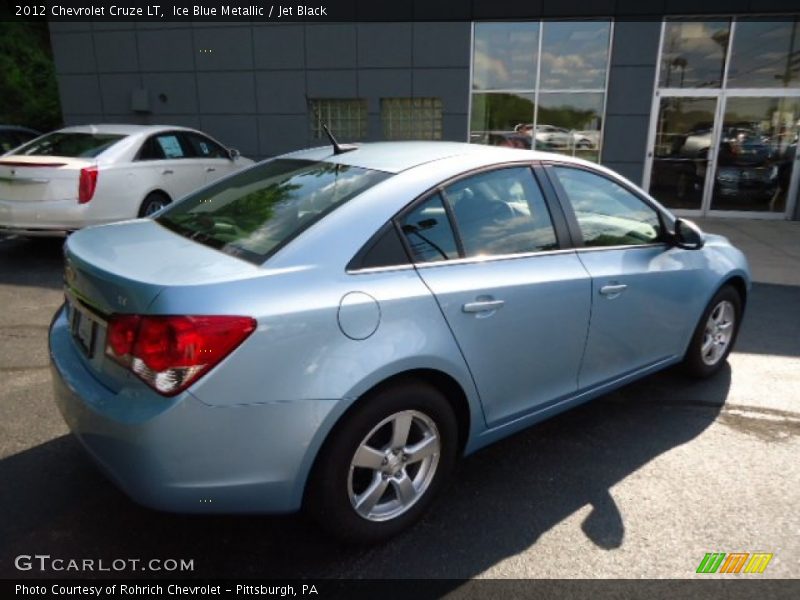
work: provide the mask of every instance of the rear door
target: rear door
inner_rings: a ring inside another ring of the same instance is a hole
[[[181,131],[167,131],[150,136],[144,143],[131,167],[132,172],[138,181],[143,193],[148,190],[161,189],[168,193],[172,200],[177,200],[205,184],[205,173],[201,162],[192,158],[193,153],[191,147]]]
[[[400,217],[399,223],[419,274],[435,296],[472,373],[490,426],[516,418],[577,391],[577,376],[587,333],[590,303],[590,278],[573,250],[560,248],[556,230],[566,236],[563,215],[550,209],[529,165],[507,167],[473,174],[441,188],[414,205]]]
[[[600,173],[584,168],[554,164],[546,169],[562,199],[567,217],[573,228],[573,238],[579,241],[578,256],[592,277],[592,314],[585,355],[578,380],[582,390],[673,358],[679,354],[696,317],[685,307],[698,305],[698,296],[703,293],[701,264],[685,261],[686,252],[667,245],[664,224],[658,210],[632,190]]]

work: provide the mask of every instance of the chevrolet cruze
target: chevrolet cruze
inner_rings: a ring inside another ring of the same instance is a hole
[[[85,229],[66,240],[65,303],[55,316],[49,334],[56,400],[69,427],[107,475],[138,502],[163,510],[200,513],[287,512],[305,508],[329,531],[353,541],[376,541],[401,531],[420,517],[441,488],[457,458],[594,397],[677,362],[695,376],[710,376],[721,368],[734,343],[751,283],[745,257],[723,237],[704,234],[690,222],[678,219],[632,183],[603,167],[559,155],[455,143],[409,142],[325,147],[280,156],[225,178],[146,218]]]

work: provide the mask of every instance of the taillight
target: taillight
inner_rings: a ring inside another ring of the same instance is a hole
[[[165,396],[175,395],[191,385],[240,345],[256,328],[256,321],[250,317],[232,316],[160,316],[114,315],[109,320],[107,332],[106,355],[129,369],[151,387]]]
[[[98,169],[95,165],[90,167],[82,168],[80,171],[78,191],[78,203],[81,204],[88,203],[94,195],[97,183],[98,173]]]

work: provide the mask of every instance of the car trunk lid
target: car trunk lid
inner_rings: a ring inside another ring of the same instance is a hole
[[[182,237],[147,218],[85,229],[70,236],[65,245],[65,291],[71,328],[75,343],[88,367],[103,384],[117,391],[131,375],[105,356],[107,321],[112,314],[148,314],[148,309],[163,289],[169,286],[198,286],[258,276],[263,272],[259,267]]]
[[[0,159],[0,199],[9,201],[26,202],[37,202],[57,200],[77,199],[80,174],[81,169],[95,165],[95,161],[90,159],[53,156],[26,156],[10,155]]]

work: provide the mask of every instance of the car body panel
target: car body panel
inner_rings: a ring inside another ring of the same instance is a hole
[[[585,389],[641,368],[682,355],[685,341],[696,325],[685,318],[686,313],[699,315],[706,301],[703,291],[705,284],[703,255],[696,252],[655,244],[649,246],[588,250],[577,253],[592,278],[592,298],[591,323],[579,379],[580,387]],[[619,294],[604,295],[602,291],[607,286],[626,286]]]
[[[554,399],[576,393],[579,368],[588,330],[592,282],[574,251],[500,260],[490,260],[457,264],[431,264],[419,269],[420,276],[434,294],[470,368],[479,390],[487,422],[491,426],[514,418]],[[465,305],[482,301],[498,301],[504,303],[499,309],[475,313],[464,312]]]

